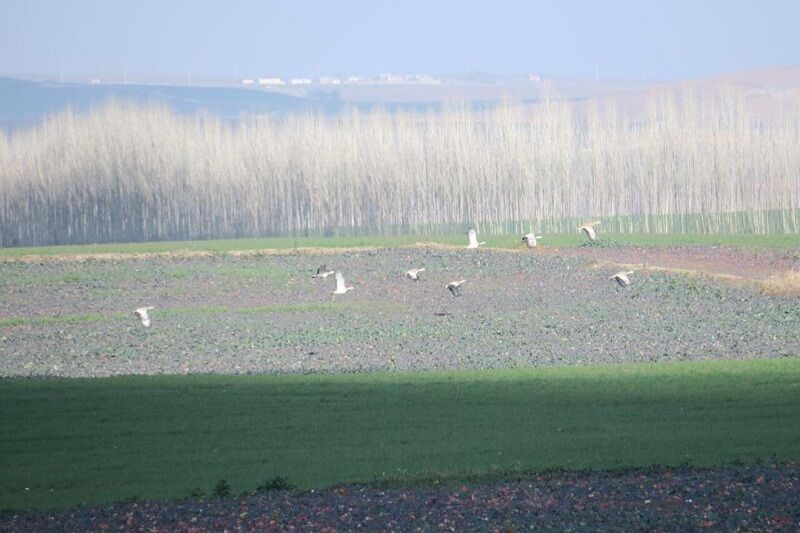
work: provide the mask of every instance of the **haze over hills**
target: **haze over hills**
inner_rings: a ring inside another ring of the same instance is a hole
[[[294,96],[272,92],[246,90],[232,87],[200,87],[157,85],[95,85],[84,83],[63,83],[48,81],[30,81],[7,78],[0,78],[0,127],[14,128],[38,123],[45,117],[69,108],[81,112],[111,100],[149,104],[162,104],[180,113],[194,113],[203,110],[224,118],[235,118],[243,114],[258,114],[281,113],[310,110],[314,111],[333,112],[340,110],[340,103],[322,98],[318,99],[299,98]]]
[[[234,84],[197,86],[183,85],[58,82],[49,80],[35,81],[0,77],[0,128],[13,129],[36,124],[47,116],[70,108],[82,112],[111,100],[136,103],[165,105],[176,112],[190,114],[206,112],[225,119],[233,119],[254,114],[282,115],[297,112],[335,114],[350,108],[365,110],[380,107],[392,111],[400,109],[423,111],[440,108],[450,102],[467,102],[476,107],[489,107],[503,101],[535,103],[546,94],[576,103],[579,111],[587,101],[611,99],[619,108],[633,112],[643,109],[650,95],[659,89],[688,90],[701,95],[716,95],[725,87],[744,94],[751,112],[767,114],[779,113],[786,108],[800,105],[800,65],[746,71],[688,81],[662,83],[653,81],[544,78],[532,81],[526,76],[473,76],[437,80],[433,83],[384,83],[368,82],[334,85],[310,84],[302,86],[248,87]]]

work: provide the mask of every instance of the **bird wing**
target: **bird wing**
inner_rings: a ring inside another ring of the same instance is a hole
[[[619,285],[624,286],[630,283],[629,279],[627,277],[625,272],[620,272],[618,273],[617,273],[612,277]]]
[[[343,292],[345,289],[345,279],[341,271],[336,271],[335,273],[336,285],[336,291],[339,292]]]
[[[326,264],[323,264],[319,266],[316,273],[319,274],[323,273],[327,271],[327,267]]]
[[[472,229],[471,228],[468,232],[469,245],[472,246],[477,246],[478,244],[477,238],[477,234],[476,230]]]

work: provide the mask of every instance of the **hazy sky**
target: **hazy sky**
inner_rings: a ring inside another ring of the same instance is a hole
[[[202,77],[269,76],[374,75],[382,72],[448,74],[483,72],[500,74],[538,72],[553,76],[594,77],[596,67],[602,77],[669,79],[696,77],[763,66],[800,64],[800,0],[608,0],[522,1],[418,0],[238,1],[185,0],[0,0],[0,74],[22,73],[64,75],[166,74]]]

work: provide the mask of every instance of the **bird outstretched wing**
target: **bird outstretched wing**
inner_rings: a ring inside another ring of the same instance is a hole
[[[450,291],[453,296],[461,296],[461,288],[460,284],[456,283],[451,283],[447,285],[447,289]]]
[[[339,292],[344,292],[345,290],[345,279],[341,271],[336,271],[335,273],[336,285],[336,291]]]
[[[475,229],[471,228],[470,228],[467,233],[469,242],[469,246],[474,247],[478,247],[477,233]]]

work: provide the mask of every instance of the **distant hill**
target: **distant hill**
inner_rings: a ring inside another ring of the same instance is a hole
[[[752,112],[763,116],[780,114],[790,110],[800,109],[800,66],[785,66],[750,70],[709,78],[695,80],[686,84],[698,93],[712,94],[727,86],[743,94],[748,104],[748,109]]]
[[[732,91],[742,96],[750,115],[765,118],[800,109],[800,66],[785,66],[756,69],[709,77],[671,82],[655,83],[640,88],[606,91],[595,96],[601,103],[605,100],[613,102],[618,110],[634,114],[644,111],[651,96],[666,91],[678,95],[685,91],[695,95],[707,98],[716,96],[725,91]],[[574,108],[579,112],[585,107],[580,103]]]
[[[306,98],[271,92],[228,87],[199,87],[140,85],[99,85],[28,81],[8,78],[0,78],[0,127],[13,128],[40,122],[46,116],[71,108],[78,111],[84,111],[112,99],[143,104],[162,103],[181,113],[209,112],[223,118],[235,118],[243,114],[276,114],[298,111],[312,111],[328,113],[339,112],[343,105],[335,96],[327,95],[316,98]]]
[[[38,123],[46,116],[71,108],[80,112],[111,100],[144,104],[153,103],[165,104],[178,113],[193,113],[204,111],[224,119],[232,119],[249,114],[267,114],[277,116],[295,112],[336,114],[352,107],[366,111],[376,107],[390,111],[439,109],[451,102],[470,102],[474,108],[491,107],[504,100],[527,104],[538,102],[548,92],[554,97],[572,101],[576,112],[583,112],[590,101],[613,101],[618,109],[634,113],[642,111],[653,92],[666,90],[679,91],[686,89],[701,95],[713,95],[727,86],[745,95],[751,111],[761,115],[779,114],[788,107],[800,105],[800,65],[746,71],[695,80],[662,83],[627,80],[593,80],[547,78],[541,83],[529,83],[526,77],[499,79],[450,79],[438,84],[343,84],[334,88],[311,87],[299,89],[290,87],[274,90],[233,86],[189,86],[173,85],[60,83],[51,81],[31,81],[0,77],[0,128],[12,129]]]
[[[540,100],[545,86],[516,80],[451,80],[441,84],[344,84],[336,87],[286,88],[270,90],[229,86],[188,86],[172,85],[63,83],[51,81],[32,81],[0,77],[0,127],[12,129],[38,123],[47,116],[69,108],[81,112],[111,100],[127,102],[165,104],[178,113],[193,113],[205,111],[224,119],[234,119],[242,115],[257,114],[279,115],[305,111],[335,114],[351,107],[366,111],[378,107],[387,111],[408,110],[423,111],[441,108],[451,102],[469,102],[475,109],[491,107],[504,100],[530,104]],[[560,79],[551,84],[558,96],[572,100],[580,100],[620,91],[638,90],[647,85],[640,82],[602,82]]]

